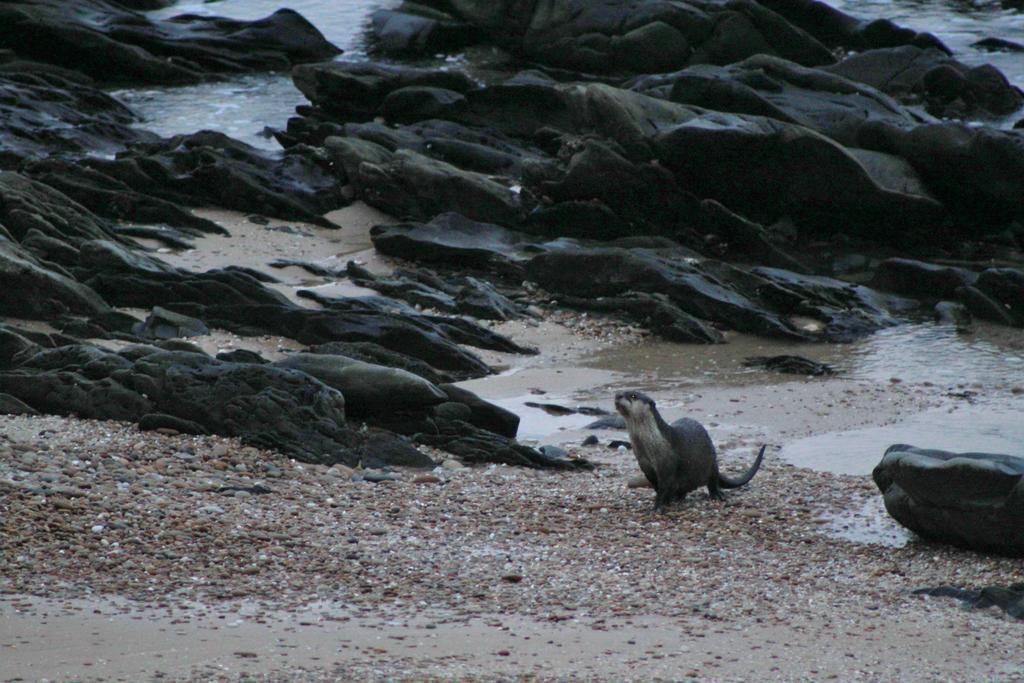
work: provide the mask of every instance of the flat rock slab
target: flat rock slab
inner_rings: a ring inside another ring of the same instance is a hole
[[[1013,556],[1024,555],[1024,458],[1002,454],[976,453],[955,453],[898,444],[889,447],[873,473],[874,480],[883,494],[886,509],[893,518],[922,537],[970,549]]]

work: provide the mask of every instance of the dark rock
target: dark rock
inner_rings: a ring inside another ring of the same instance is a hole
[[[470,409],[470,418],[463,420],[477,427],[514,440],[517,433],[520,420],[518,415],[482,399],[473,392],[453,384],[444,384],[439,386],[452,402],[464,405]]]
[[[153,431],[161,429],[172,429],[183,434],[191,434],[202,435],[208,433],[206,429],[197,422],[162,413],[149,413],[139,417],[138,426],[141,431]]]
[[[293,81],[302,94],[326,114],[337,117],[344,121],[363,121],[372,119],[379,113],[387,96],[400,88],[413,87],[425,87],[440,88],[456,92],[463,92],[476,88],[476,83],[469,77],[458,71],[413,68],[407,66],[365,62],[324,62],[315,64],[299,65],[292,70]]]
[[[971,46],[981,50],[992,51],[1019,52],[1024,52],[1024,44],[996,37],[987,37],[971,44]]]
[[[947,586],[942,586],[934,588],[924,588],[913,591],[917,595],[925,595],[939,597],[950,597],[958,599],[973,609],[987,609],[994,606],[1005,612],[1010,616],[1019,620],[1024,620],[1024,583],[1017,583],[1006,587],[1000,586],[993,586],[985,587],[979,590],[964,589]]]
[[[1009,326],[1014,326],[1014,318],[998,303],[985,293],[972,286],[965,286],[958,289],[956,293],[959,300],[974,317]]]
[[[11,48],[21,56],[55,64],[84,73],[100,81],[157,84],[196,83],[214,74],[287,69],[297,63],[328,59],[339,53],[308,21],[292,10],[282,9],[263,19],[248,21],[185,14],[168,20],[152,20],[143,15],[100,0],[17,0],[0,6],[0,48]]]
[[[466,422],[470,422],[472,417],[472,410],[466,404],[448,401],[434,407],[433,415],[442,420],[452,421],[455,420]]]
[[[567,451],[561,447],[550,445],[543,445],[538,447],[538,450],[546,457],[554,459],[566,459],[569,455]]]
[[[209,328],[200,320],[179,314],[160,307],[154,307],[144,322],[139,323],[134,327],[133,331],[136,336],[146,339],[169,339],[183,337],[203,336],[211,334]]]
[[[597,420],[585,426],[588,429],[601,429],[622,430],[626,429],[625,421],[621,416],[615,415],[611,415]]]
[[[581,442],[581,446],[587,447],[599,445],[599,438],[595,435],[589,435]]]
[[[519,444],[513,440],[490,431],[477,428],[467,423],[457,422],[448,422],[438,425],[438,434],[419,433],[413,437],[415,442],[442,449],[457,456],[462,461],[470,464],[490,462],[537,468],[549,468],[571,470],[593,470],[593,464],[583,459],[553,458],[546,456],[538,450]]]
[[[957,289],[966,285],[973,285],[978,278],[977,274],[966,269],[949,266],[943,266],[905,258],[892,258],[884,261],[879,265],[869,284],[876,289],[894,292],[904,296],[931,301],[955,298]]]
[[[682,343],[724,343],[724,337],[718,330],[677,306],[665,294],[627,291],[620,296],[603,296],[592,299],[562,295],[559,300],[560,304],[588,310],[624,314],[653,333],[667,340]]]
[[[56,74],[32,72],[22,73],[0,70],[0,168],[14,169],[24,160],[58,154],[112,154],[135,142],[156,140],[156,135],[132,127],[138,119],[133,112],[106,93]]]
[[[1015,326],[1024,327],[1024,271],[1011,268],[988,268],[980,274],[975,284],[977,288],[988,296],[1001,307]]]
[[[1024,94],[1009,83],[1004,75],[991,65],[984,65],[972,68],[953,59],[940,50],[904,46],[870,51],[851,56],[826,70],[852,80],[862,82],[904,101],[911,102],[922,101],[930,114],[945,118],[971,118],[981,116],[1004,116],[1014,112],[1024,105]]]
[[[17,328],[0,322],[0,369],[9,367],[15,363],[15,359],[22,355],[37,349],[37,344],[27,337]]]
[[[521,265],[541,249],[536,239],[491,223],[478,222],[456,213],[442,213],[426,223],[413,223],[385,226],[375,226],[371,231],[371,238],[376,249],[386,255],[429,263],[460,263],[470,267],[485,268],[497,267],[507,272],[521,272]]]
[[[309,352],[321,354],[336,354],[369,363],[403,369],[436,384],[448,383],[454,380],[453,376],[447,372],[435,369],[427,363],[411,356],[379,345],[371,342],[328,342],[307,347]]]
[[[241,211],[261,213],[287,219],[300,220],[328,227],[335,227],[321,215],[347,204],[329,160],[318,151],[302,146],[294,147],[278,157],[216,132],[204,131],[196,134],[177,136],[153,143],[136,145],[113,161],[94,159],[89,161],[89,166],[140,193],[168,201],[191,206],[211,204]]]
[[[438,12],[426,12],[424,7],[417,12],[410,12],[409,2],[401,6],[404,11],[378,10],[372,14],[372,28],[376,48],[387,53],[410,55],[432,55],[457,52],[479,41],[481,32],[466,23],[454,20],[451,16]]]
[[[871,134],[876,144],[908,160],[927,184],[928,188],[957,217],[960,227],[954,234],[976,235],[985,231],[985,226],[1001,226],[1017,217],[1024,216],[1024,135],[1017,132],[947,123],[920,126],[907,132],[876,126]]]
[[[837,374],[835,370],[831,365],[811,360],[804,357],[792,355],[779,355],[775,356],[758,356],[744,358],[743,365],[749,367],[762,367],[766,369],[782,373],[809,376],[828,376]]]
[[[420,377],[404,370],[375,365],[337,355],[325,355],[310,353],[299,353],[273,363],[273,367],[286,368],[303,372],[338,390],[344,395],[347,415],[363,417],[411,409],[426,409],[448,400],[447,394],[435,385]]]
[[[429,456],[419,450],[406,438],[380,430],[370,430],[359,446],[362,466],[371,468],[392,467],[402,467],[431,469],[437,465]],[[372,480],[363,473],[367,480]]]
[[[1020,531],[1024,522],[1024,458],[1001,454],[959,453],[918,448],[900,444],[889,447],[872,476],[883,494],[886,509],[898,522],[925,538],[975,550],[1015,556],[1024,555],[1024,536]]]
[[[226,362],[239,363],[266,364],[270,362],[263,358],[259,353],[245,349],[236,349],[231,351],[221,352],[216,355],[216,359]]]
[[[360,198],[369,204],[403,218],[426,220],[446,211],[455,211],[475,220],[490,220],[505,224],[516,224],[525,214],[526,209],[512,179],[500,181],[491,176],[464,170],[450,164],[404,149],[392,152],[377,144],[353,138],[330,137],[324,143],[332,159],[342,168]]]
[[[730,62],[758,53],[776,54],[808,64],[830,63],[833,59],[829,51],[812,37],[763,6],[744,0],[736,0],[718,5],[702,5],[639,0],[633,2],[562,0],[535,6],[512,3],[444,3],[427,0],[426,4],[448,10],[456,19],[468,22],[527,59],[557,67],[592,73],[661,72],[680,68],[694,61]]]
[[[890,97],[872,87],[820,69],[809,68],[775,57],[758,55],[724,67],[697,65],[675,73],[638,79],[630,86],[635,90],[681,103],[720,111],[762,116],[811,128],[845,145],[855,146],[857,130],[867,121],[879,121],[901,128],[909,128],[921,122],[922,116],[900,105]]]
[[[0,300],[0,315],[34,319],[47,319],[69,312],[87,315],[98,315],[110,311],[109,307],[97,293],[87,286],[40,262],[18,244],[0,236],[0,288],[5,293]]]
[[[208,433],[239,437],[246,443],[261,447],[272,448],[307,462],[356,464],[358,456],[352,448],[358,441],[346,427],[342,394],[301,373],[263,365],[226,363],[195,353],[157,351],[145,353],[133,361],[121,355],[82,345],[45,351],[28,358],[15,369],[0,374],[0,391],[13,395],[39,411],[56,414],[75,414],[84,418],[138,421],[148,414],[159,413],[199,425]]]
[[[491,320],[508,320],[522,317],[521,308],[499,292],[487,282],[468,276],[452,276],[444,278],[422,271],[407,269],[396,270],[390,278],[377,276],[349,261],[346,272],[354,284],[376,290],[386,296],[400,298],[412,304],[435,309],[443,312]]]
[[[5,415],[39,415],[37,411],[15,397],[5,393],[0,393],[0,414]]]
[[[539,255],[529,262],[528,276],[550,291],[580,297],[617,296],[630,290],[663,293],[672,303],[691,315],[725,325],[740,331],[783,338],[848,340],[864,335],[893,323],[887,309],[890,302],[871,290],[829,278],[801,275],[777,269],[759,268],[747,270],[699,257],[685,250],[597,248],[574,247]],[[823,328],[816,332],[797,328],[788,318],[798,315],[820,320]],[[586,280],[574,276],[578,272],[588,272]]]
[[[608,448],[614,450],[621,448],[628,450],[632,450],[632,445],[629,441],[615,440],[611,440],[608,444]]]
[[[940,301],[933,307],[933,317],[937,323],[953,325],[960,331],[969,329],[973,320],[970,312],[967,307],[960,303],[951,301]]]
[[[750,220],[767,224],[787,216],[818,234],[844,233],[891,243],[918,243],[934,239],[935,225],[943,223],[945,211],[925,187],[916,170],[895,155],[844,147],[803,127],[758,117],[709,112],[667,129],[654,137],[660,161],[675,174],[676,182],[701,197],[712,198]],[[892,231],[896,215],[900,231]]]
[[[34,178],[61,192],[99,216],[119,221],[133,221],[145,223],[162,223],[175,226],[191,234],[227,234],[227,230],[209,220],[196,216],[175,203],[150,194],[162,194],[165,190],[147,186],[143,183],[137,183],[138,190],[102,171],[87,166],[88,161],[70,161],[53,158],[25,164],[23,170]],[[142,229],[120,226],[113,229],[120,234],[138,233]]]

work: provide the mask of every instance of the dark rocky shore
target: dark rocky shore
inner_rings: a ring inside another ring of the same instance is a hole
[[[592,467],[586,460],[554,457],[516,442],[518,417],[451,383],[493,372],[469,347],[518,354],[534,353],[476,322],[537,316],[537,286],[557,305],[627,320],[672,341],[719,344],[723,329],[808,342],[845,342],[915,318],[968,326],[972,317],[1024,328],[1024,132],[986,124],[1021,110],[1024,94],[993,67],[967,67],[936,38],[884,20],[865,21],[808,0],[704,2],[420,2],[377,13],[371,28],[372,61],[345,61],[312,25],[288,9],[252,22],[185,16],[155,21],[138,12],[150,2],[19,0],[0,5],[0,290],[0,411],[134,421],[144,429],[231,436],[317,464],[433,466],[415,444],[431,445],[463,460],[573,469]],[[283,297],[264,273],[239,266],[197,273],[170,266],[132,239],[149,236],[176,250],[221,227],[189,212],[210,205],[331,227],[324,214],[358,199],[396,218],[372,231],[378,252],[417,264],[383,278],[354,266],[336,274],[378,291],[375,297],[343,298],[305,292],[306,307]],[[196,83],[246,71],[288,70],[309,103],[273,132],[284,151],[273,155],[209,130],[163,139],[140,128],[133,112],[102,90],[105,86]],[[273,364],[251,352],[208,356],[186,338],[213,329],[291,337],[310,351]],[[459,66],[425,67],[438,53],[468,53]],[[47,322],[56,332],[36,332],[25,320]],[[125,343],[117,352],[95,345],[103,339]],[[143,323],[124,308],[152,311]]]

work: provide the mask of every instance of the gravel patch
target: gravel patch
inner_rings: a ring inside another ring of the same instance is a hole
[[[664,515],[652,513],[653,491],[625,486],[637,470],[631,454],[600,447],[573,450],[602,465],[593,474],[545,472],[499,466],[468,468],[449,463],[428,474],[396,471],[394,479],[301,463],[227,439],[139,432],[133,425],[52,417],[1,417],[0,428],[0,599],[11,601],[27,595],[64,600],[116,595],[140,609],[252,601],[258,617],[326,600],[349,615],[388,622],[436,613],[453,622],[503,615],[536,623],[599,623],[656,617],[677,623],[685,638],[698,638],[710,627],[727,631],[828,623],[830,637],[894,620],[969,630],[980,638],[977,666],[1010,661],[997,654],[1024,635],[1024,626],[993,613],[967,614],[948,601],[911,596],[912,589],[934,585],[978,586],[1019,582],[1021,561],[980,555],[914,540],[901,547],[853,542],[838,534],[836,516],[863,509],[879,496],[869,478],[833,475],[792,467],[770,456],[752,484],[717,503],[700,491]],[[411,656],[381,664],[356,658],[344,670],[373,678],[409,678],[487,673]],[[723,455],[724,469],[744,468],[756,446],[752,442]]]

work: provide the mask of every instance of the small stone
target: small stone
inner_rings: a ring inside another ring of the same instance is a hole
[[[633,489],[638,488],[652,488],[652,485],[645,475],[641,474],[630,478],[627,483],[627,488]]]
[[[448,459],[442,462],[442,468],[446,470],[451,471],[466,469],[466,466],[457,460],[453,459]]]
[[[442,481],[437,475],[426,473],[422,473],[424,474],[419,474],[413,477],[412,482],[421,484],[434,483],[439,483]]]
[[[514,584],[519,583],[523,580],[523,576],[519,574],[506,574],[501,577],[503,581]]]
[[[96,524],[91,527],[91,532],[94,534],[100,534],[105,530],[105,526],[101,524]]]
[[[213,514],[221,514],[225,512],[224,508],[214,504],[210,504],[199,508],[198,511],[202,513]]]

